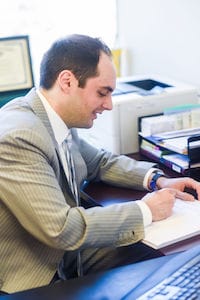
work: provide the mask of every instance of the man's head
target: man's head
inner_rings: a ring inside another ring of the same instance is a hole
[[[55,41],[49,50],[44,54],[40,67],[40,86],[48,90],[52,87],[55,82],[57,78],[59,73],[64,70],[70,70],[74,75],[79,82],[79,86],[83,88],[88,78],[97,76],[98,74],[97,66],[99,62],[100,56],[102,52],[111,57],[112,55],[110,50],[104,42],[97,38],[93,38],[88,36],[75,34],[62,39]]]
[[[98,39],[82,35],[71,35],[54,43],[50,49],[45,54],[41,63],[41,70],[40,89],[52,107],[60,116],[69,128],[73,127],[88,128],[92,126],[95,118],[105,110],[112,110],[112,103],[111,94],[115,87],[116,79],[116,75],[115,68],[113,63],[110,49],[104,43]]]

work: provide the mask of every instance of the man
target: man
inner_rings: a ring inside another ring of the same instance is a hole
[[[193,201],[194,197],[184,192],[185,187],[195,189],[200,200],[200,184],[191,178],[170,179],[154,167],[154,163],[138,162],[125,156],[117,156],[103,150],[97,149],[78,137],[75,128],[90,128],[100,112],[113,109],[111,95],[115,87],[116,76],[109,48],[98,39],[80,35],[72,35],[55,42],[44,56],[41,65],[39,89],[32,89],[26,96],[11,101],[0,110],[0,165],[1,169],[0,192],[0,213],[1,217],[0,236],[1,243],[0,252],[1,261],[0,274],[1,291],[9,293],[49,284],[60,278],[65,279],[87,274],[126,263],[126,258],[131,262],[156,256],[152,249],[152,254],[142,252],[149,248],[136,243],[144,237],[144,227],[154,220],[161,220],[171,215],[175,197]],[[136,189],[145,189],[153,192],[148,194],[140,201],[103,207],[84,208],[81,202],[80,191],[84,180],[93,181],[103,180],[105,183]],[[127,250],[132,257],[127,257],[120,255]],[[74,159],[69,165],[70,151]],[[64,141],[68,136],[67,147]],[[135,243],[134,247],[128,246]]]

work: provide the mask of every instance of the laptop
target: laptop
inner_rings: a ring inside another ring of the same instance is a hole
[[[149,299],[156,300],[165,300],[186,299],[184,300],[200,299],[200,245],[193,248],[180,253],[174,256],[169,260],[163,264],[161,268],[155,271],[149,276],[142,281],[139,285],[131,290],[123,299],[126,300],[145,300]]]

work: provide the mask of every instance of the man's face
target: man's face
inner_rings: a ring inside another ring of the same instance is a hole
[[[115,89],[116,79],[116,74],[115,69],[113,63],[109,57],[103,53],[100,58],[98,66],[98,76],[87,79],[85,87],[83,88],[78,87],[78,80],[76,90],[73,96],[73,115],[71,121],[70,127],[87,128],[92,127],[94,120],[105,110],[112,110],[112,101],[111,92]]]

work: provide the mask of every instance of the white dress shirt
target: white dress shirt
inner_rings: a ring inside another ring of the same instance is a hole
[[[43,104],[48,116],[49,120],[50,123],[54,133],[56,141],[57,141],[62,162],[65,173],[69,181],[69,172],[67,163],[64,151],[62,145],[63,141],[65,140],[69,133],[69,129],[60,117],[53,109],[45,98],[38,89],[37,91],[36,91]]]

